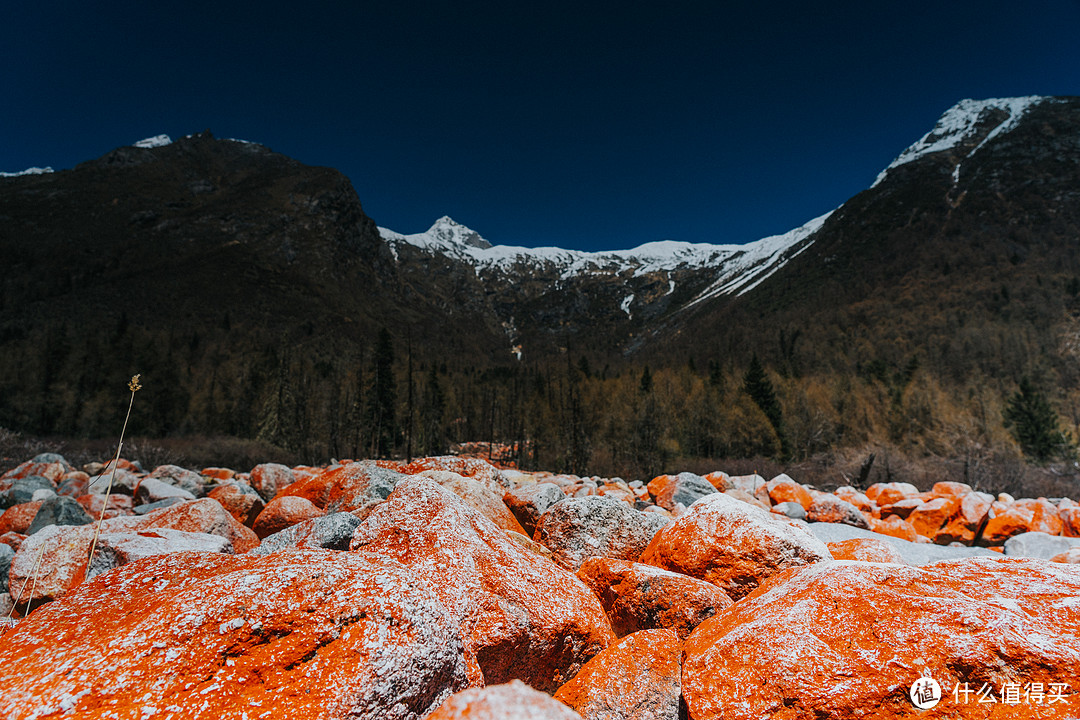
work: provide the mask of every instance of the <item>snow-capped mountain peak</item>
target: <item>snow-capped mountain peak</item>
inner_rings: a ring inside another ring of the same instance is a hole
[[[49,174],[54,172],[51,167],[31,167],[24,170],[12,173],[6,172],[0,172],[0,177],[16,177],[34,175]]]
[[[141,140],[133,144],[134,147],[148,149],[170,145],[172,142],[171,138],[166,134],[162,134]]]
[[[486,249],[492,247],[491,243],[486,240],[476,232],[465,226],[458,223],[448,216],[442,216],[429,229],[426,234],[441,243],[454,244],[459,244],[475,248]]]
[[[880,173],[872,186],[876,186],[884,180],[890,170],[918,159],[926,155],[953,149],[976,137],[979,133],[985,131],[987,122],[993,123],[988,132],[976,146],[965,154],[965,160],[994,138],[1014,129],[1029,109],[1052,98],[1044,96],[1024,96],[1009,98],[994,98],[982,100],[965,99],[948,109],[939,119],[932,130],[906,149]],[[958,179],[960,163],[954,171],[954,179]],[[1005,117],[995,122],[994,118],[1002,113]]]

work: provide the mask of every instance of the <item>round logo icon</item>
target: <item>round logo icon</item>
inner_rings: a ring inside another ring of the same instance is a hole
[[[942,698],[941,687],[934,679],[928,676],[921,677],[912,684],[909,695],[912,703],[916,708],[924,710],[933,708],[939,703]]]

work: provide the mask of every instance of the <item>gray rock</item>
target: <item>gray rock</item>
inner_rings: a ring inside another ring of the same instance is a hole
[[[1074,547],[1080,547],[1080,538],[1072,538],[1051,535],[1041,532],[1027,532],[1012,537],[1004,543],[1004,554],[1013,557],[1028,557],[1048,560],[1061,553],[1067,552]]]
[[[0,628],[7,622],[7,618],[13,607],[13,601],[11,595],[7,592],[2,592],[0,595]]]
[[[603,496],[590,496],[563,500],[555,504],[542,515],[532,538],[551,550],[556,561],[563,566],[576,571],[587,557],[608,557],[636,561],[659,528],[659,522],[636,510],[626,503]]]
[[[9,489],[0,494],[0,507],[5,509],[13,506],[31,502],[36,491],[40,489],[56,490],[53,482],[43,476],[29,476],[24,478],[20,478],[12,481]]]
[[[33,463],[60,463],[66,466],[67,470],[70,471],[72,467],[65,457],[58,453],[47,452],[36,455],[32,460]]]
[[[111,469],[98,475],[91,476],[87,492],[94,494],[122,494],[133,496],[135,489],[141,478],[133,473],[123,469],[117,469],[114,473]],[[109,490],[111,482],[111,491]]]
[[[149,477],[189,492],[195,498],[204,496],[207,486],[201,475],[193,471],[174,465],[163,465],[157,467],[150,473]]]
[[[786,516],[790,518],[801,520],[805,520],[807,515],[806,511],[800,503],[789,501],[778,503],[772,507],[772,511]]]
[[[807,510],[806,519],[813,522],[823,522],[840,523],[864,529],[869,529],[869,524],[865,517],[859,509],[850,503],[832,495],[822,495],[815,500]]]
[[[33,492],[31,500],[34,501],[44,501],[53,497],[57,497],[58,493],[51,489],[41,488]]]
[[[918,566],[944,561],[975,556],[1001,557],[1000,554],[985,548],[940,546],[933,544],[915,543],[890,536],[838,523],[816,522],[808,524],[810,531],[823,542],[836,542],[856,538],[871,538],[889,543],[895,548],[906,563]]]
[[[671,481],[665,485],[664,489],[656,498],[656,504],[668,510],[674,510],[679,504],[685,508],[690,506],[700,498],[717,492],[716,488],[706,479],[693,473],[685,472],[675,475]]]
[[[6,590],[8,586],[9,569],[15,554],[14,550],[8,544],[0,543],[0,590]]]
[[[77,526],[90,524],[94,520],[78,502],[68,496],[58,496],[44,500],[26,533],[29,537],[48,525],[68,526]]]
[[[154,477],[145,477],[135,491],[135,501],[141,504],[153,503],[170,498],[178,498],[182,500],[192,500],[197,499],[194,493]]]
[[[144,515],[157,510],[190,501],[188,499],[177,497],[169,497],[155,502],[133,506],[133,512],[137,515]]]
[[[255,466],[251,471],[249,481],[251,485],[267,503],[273,499],[278,491],[292,484],[295,480],[295,476],[291,468],[277,463],[266,463]],[[334,468],[326,468],[326,473]]]
[[[246,554],[257,555],[265,555],[289,548],[347,550],[354,531],[361,522],[355,515],[347,512],[340,512],[306,520],[263,539],[260,546],[251,550]]]
[[[525,484],[507,491],[503,496],[503,500],[527,534],[531,537],[541,516],[552,506],[556,503],[566,499],[565,495],[557,484],[546,482]]]
[[[202,552],[232,554],[233,550],[231,542],[227,539],[213,534],[187,532],[168,528],[149,528],[136,532],[123,532],[103,533],[99,536],[94,555],[86,574],[87,579],[120,566],[146,557],[183,552]]]

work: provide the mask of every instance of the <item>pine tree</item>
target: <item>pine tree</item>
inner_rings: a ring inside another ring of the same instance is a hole
[[[1020,445],[1024,454],[1040,462],[1044,462],[1065,453],[1069,450],[1069,441],[1060,429],[1058,416],[1051,406],[1048,399],[1036,386],[1030,378],[1025,377],[1020,380],[1018,392],[1010,398],[1003,413],[1006,426]]]
[[[773,386],[763,367],[755,353],[744,376],[743,389],[760,409],[769,421],[781,442],[782,454],[787,455],[787,447],[782,422],[782,411]]]

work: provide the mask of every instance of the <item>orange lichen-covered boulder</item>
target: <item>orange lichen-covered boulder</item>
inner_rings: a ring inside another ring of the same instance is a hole
[[[1063,507],[1059,509],[1059,518],[1062,520],[1063,526],[1062,534],[1068,537],[1080,537],[1080,506],[1072,505],[1074,506]]]
[[[433,480],[457,495],[469,505],[480,512],[497,526],[508,531],[525,534],[524,529],[502,499],[503,492],[496,492],[486,485],[472,478],[465,477],[454,472],[437,470],[427,470],[418,474]]]
[[[814,522],[824,522],[845,524],[865,529],[869,529],[868,521],[861,511],[854,505],[833,495],[827,494],[821,494],[813,502],[807,510],[807,521]]]
[[[876,483],[867,488],[865,495],[880,507],[890,505],[906,499],[916,498],[920,494],[918,488],[908,483],[891,482],[887,483]]]
[[[1075,547],[1057,554],[1051,558],[1051,561],[1056,562],[1072,564],[1080,564],[1080,547]]]
[[[938,533],[959,509],[960,501],[957,496],[939,496],[924,502],[912,510],[906,519],[915,529],[918,535],[934,540]]]
[[[241,524],[218,502],[209,498],[181,503],[150,513],[142,517],[142,522],[136,523],[135,528],[170,528],[189,532],[214,534],[229,539],[236,553],[243,553],[259,545],[259,538],[251,529]],[[113,523],[127,518],[115,518]]]
[[[210,491],[207,496],[217,501],[241,524],[250,528],[265,506],[262,496],[251,487],[237,482],[232,484],[222,485]]]
[[[430,470],[449,471],[475,480],[498,492],[504,492],[508,486],[508,480],[500,469],[483,459],[453,456],[434,456],[415,459],[407,463],[396,461],[378,461],[378,465],[394,469],[406,475],[413,475]]]
[[[1033,514],[1031,530],[1037,532],[1042,532],[1052,535],[1062,535],[1064,524],[1058,513],[1057,507],[1047,499],[1041,497],[1036,499],[1020,499],[1015,502],[1015,507],[1031,510]]]
[[[33,522],[43,502],[38,500],[19,504],[8,508],[0,515],[0,534],[11,532],[24,534]]]
[[[770,499],[773,505],[785,502],[795,502],[800,504],[804,510],[809,510],[814,501],[809,491],[786,475],[781,475],[769,481],[766,486]]]
[[[851,560],[868,562],[891,563],[904,563],[903,558],[893,545],[888,542],[872,538],[854,538],[846,540],[826,543],[835,560]]]
[[[183,553],[144,559],[93,579],[57,601],[39,609],[4,634],[0,646],[0,717],[26,717],[50,707],[64,716],[137,718],[155,716],[222,718],[395,718],[421,720],[466,682],[460,626],[423,579],[391,559],[365,553],[293,551],[258,558],[200,553]]]
[[[359,515],[386,499],[400,480],[404,477],[401,473],[370,461],[349,463],[313,476],[299,480],[280,492],[278,496],[295,496],[304,497],[327,512],[353,512]]]
[[[940,684],[944,696],[932,716],[955,718],[1067,718],[1080,714],[1080,688],[1074,687],[1056,707],[1018,704],[1000,707],[991,715],[975,694],[985,682],[998,694],[1005,682],[1038,683],[1044,691],[1053,683],[1070,683],[1080,665],[1080,609],[1074,601],[1080,590],[1080,568],[1045,561],[979,557],[918,567],[839,561],[788,571],[718,616],[703,623],[684,643],[683,695],[694,720],[825,717],[917,718],[929,715],[913,706],[908,691],[925,672]],[[951,694],[963,682],[971,691],[967,696]]]
[[[911,524],[899,516],[892,515],[878,520],[870,520],[871,531],[911,542],[916,542],[917,534]]]
[[[274,498],[276,494],[293,484],[297,478],[293,470],[284,465],[276,463],[263,463],[252,468],[249,477],[249,485],[267,502]]]
[[[804,565],[832,559],[827,547],[802,526],[769,512],[719,493],[705,497],[692,505],[685,514],[658,532],[639,561],[716,584],[735,600],[749,593],[768,577],[788,567]]]
[[[623,720],[678,720],[681,690],[680,665],[681,641],[673,630],[641,630],[625,637],[590,660],[573,679],[559,689],[553,697],[574,709],[586,720],[612,718]]]
[[[554,690],[614,639],[608,620],[597,598],[577,577],[513,542],[500,528],[448,490],[423,477],[409,477],[402,481],[386,501],[372,508],[353,536],[350,548],[381,553],[398,560],[432,582],[436,593],[453,615],[462,619],[471,683],[497,684],[518,678],[541,690]]]
[[[702,497],[717,492],[715,487],[706,479],[693,473],[686,472],[673,475],[660,475],[649,482],[647,488],[650,494],[655,499],[655,504],[668,510],[674,510],[679,504],[686,508]]]
[[[461,691],[447,699],[427,720],[583,720],[581,715],[548,695],[533,689],[518,680],[513,680],[508,683]]]
[[[321,516],[325,513],[308,499],[296,496],[282,496],[270,501],[256,519],[251,529],[261,539],[304,521]]]
[[[671,629],[681,638],[685,638],[699,624],[732,604],[732,600],[721,589],[710,583],[649,565],[608,558],[595,557],[587,559],[576,574],[599,598],[616,635],[621,637],[641,630],[654,629]]]
[[[31,460],[22,463],[16,467],[0,475],[0,491],[5,490],[9,487],[12,480],[35,476],[44,477],[58,484],[67,472],[71,471],[71,467],[64,462],[57,461],[37,462]]]
[[[1035,524],[1035,514],[1033,510],[1009,503],[995,501],[988,513],[988,517],[978,541],[982,546],[996,546],[1003,545],[1009,538],[1026,532],[1030,532]]]
[[[521,525],[525,535],[530,537],[534,534],[537,523],[544,512],[556,503],[567,498],[558,485],[548,482],[537,482],[524,484],[506,491],[503,496],[503,502],[510,510]]]

